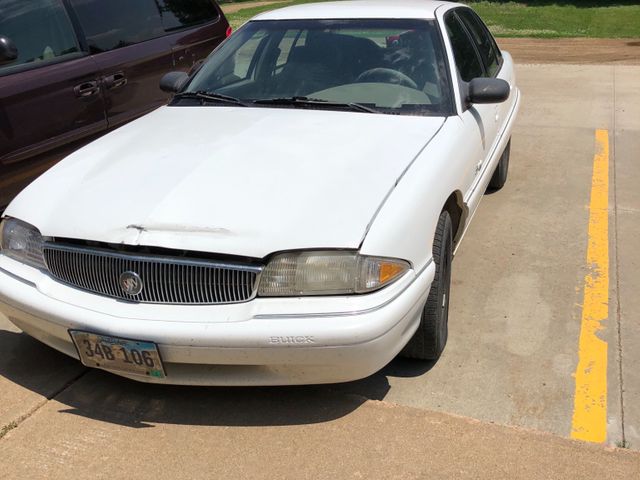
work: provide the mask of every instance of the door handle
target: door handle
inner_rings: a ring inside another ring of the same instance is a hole
[[[107,89],[113,89],[118,88],[123,86],[127,84],[127,79],[124,72],[118,72],[111,75],[104,77],[103,81]]]
[[[84,98],[92,96],[98,94],[100,90],[100,88],[97,81],[87,81],[75,86],[74,88],[74,92],[77,97]]]

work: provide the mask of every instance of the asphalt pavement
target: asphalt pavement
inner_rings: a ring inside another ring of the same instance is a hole
[[[301,478],[640,478],[640,324],[640,254],[637,249],[640,232],[640,99],[638,66],[519,65],[517,71],[525,100],[513,137],[509,180],[503,190],[486,195],[455,259],[451,303],[449,345],[436,365],[398,359],[373,377],[349,384],[287,388],[190,388],[144,385],[83,367],[20,333],[0,316],[0,478],[74,478],[81,475],[101,478]],[[593,303],[593,297],[604,284],[606,299]]]

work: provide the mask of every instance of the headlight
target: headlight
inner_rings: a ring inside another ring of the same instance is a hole
[[[0,225],[0,252],[5,255],[16,260],[37,268],[45,268],[45,264],[43,254],[43,238],[38,229],[26,223],[16,219],[6,218]]]
[[[363,256],[355,252],[333,251],[311,251],[277,254],[268,264],[261,275],[258,296],[299,296],[338,295],[373,292],[393,282],[411,267],[405,260]]]

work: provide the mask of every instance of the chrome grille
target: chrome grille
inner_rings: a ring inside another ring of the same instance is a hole
[[[135,255],[85,247],[80,247],[48,243],[44,248],[44,257],[49,271],[53,277],[69,285],[104,296],[142,303],[183,304],[191,305],[237,303],[251,300],[256,294],[258,277],[261,267],[230,263],[217,263],[204,260],[193,260],[182,258],[148,255]],[[142,291],[136,295],[126,294],[120,283],[120,276],[126,272],[133,272],[139,276],[143,283]]]

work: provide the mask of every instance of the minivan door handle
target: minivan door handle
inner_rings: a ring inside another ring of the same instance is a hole
[[[97,94],[101,91],[99,85],[97,81],[87,81],[75,86],[74,88],[74,92],[77,97],[84,98],[92,96]]]
[[[111,75],[104,77],[103,81],[107,89],[113,89],[118,88],[123,86],[127,83],[127,79],[124,72],[118,72]]]

